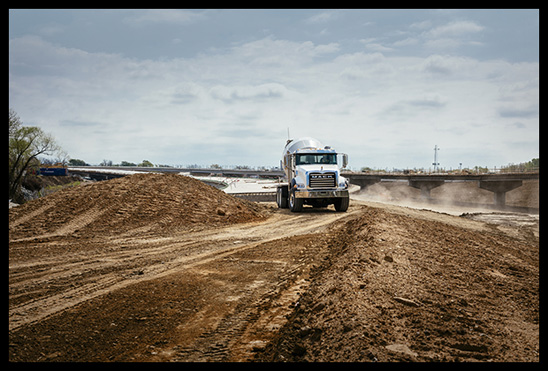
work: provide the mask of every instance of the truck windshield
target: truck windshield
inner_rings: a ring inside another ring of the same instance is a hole
[[[296,165],[324,164],[331,164],[336,165],[337,163],[336,154],[297,154],[296,157]]]

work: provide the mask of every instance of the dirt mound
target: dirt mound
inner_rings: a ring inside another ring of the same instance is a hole
[[[311,277],[311,285],[301,297],[288,322],[263,352],[257,354],[257,359],[263,361],[485,361],[539,361],[539,263],[538,238],[518,240],[502,234],[494,228],[492,232],[473,231],[434,221],[428,221],[384,212],[378,209],[370,209],[366,214],[346,223],[334,237],[339,247]]]
[[[138,174],[63,190],[54,194],[29,202],[24,205],[9,210],[9,231],[11,240],[39,236],[70,236],[75,238],[92,237],[103,235],[121,234],[138,229],[143,233],[172,231],[191,228],[198,228],[204,225],[224,225],[258,220],[262,218],[258,206],[245,202],[192,178],[174,174],[147,174]]]

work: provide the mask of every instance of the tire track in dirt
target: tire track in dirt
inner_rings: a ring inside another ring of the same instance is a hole
[[[121,239],[117,237],[85,241],[88,247],[71,255],[72,260],[50,258],[47,265],[38,257],[10,265],[10,326],[11,350],[30,347],[29,351],[18,349],[17,355],[10,353],[10,359],[109,360],[234,360],[250,358],[255,348],[263,346],[284,321],[299,293],[308,283],[305,278],[310,268],[307,263],[321,257],[329,226],[335,221],[353,216],[357,209],[342,214],[329,210],[310,210],[298,215],[279,209],[265,221],[163,236],[153,235],[148,239],[141,235]],[[137,325],[122,333],[117,332],[111,336],[128,336],[122,340],[117,340],[118,347],[129,347],[125,351],[111,348],[99,349],[103,343],[107,346],[111,340],[101,338],[111,331],[110,325],[124,319]],[[82,343],[92,354],[74,359],[61,350],[71,348]],[[155,330],[156,323],[165,318],[180,324],[165,330]],[[154,308],[172,307],[176,302],[183,307],[163,318],[163,308],[148,314]],[[176,298],[195,284],[203,288],[189,296]],[[43,274],[38,280],[32,265],[41,267]],[[71,244],[82,242],[58,240],[69,251]],[[76,336],[66,345],[66,333]],[[150,288],[161,296],[152,300]],[[193,311],[185,306],[192,297]],[[174,285],[180,288],[165,297]],[[141,339],[140,345],[132,344],[135,338]],[[103,340],[90,343],[91,337]],[[57,287],[48,293],[49,287]],[[91,330],[91,336],[83,336]]]
[[[293,214],[286,211],[275,214],[265,222],[257,222],[149,240],[141,237],[109,240],[85,241],[90,246],[83,251],[68,255],[45,258],[39,256],[22,262],[9,262],[10,292],[9,327],[10,331],[16,330],[20,327],[39,321],[51,315],[98,296],[136,283],[154,279],[223,258],[236,252],[254,248],[264,243],[286,237],[309,233],[320,230],[336,220],[351,214],[339,214],[330,210],[320,213],[312,211],[299,215]],[[70,251],[71,244],[81,243],[58,239],[55,243]],[[91,210],[72,224],[71,228],[90,218]],[[98,245],[109,246],[111,251],[93,249]],[[46,236],[37,236],[38,239]]]

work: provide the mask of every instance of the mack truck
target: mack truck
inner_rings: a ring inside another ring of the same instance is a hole
[[[329,146],[325,146],[319,141],[313,138],[307,137],[294,140],[289,139],[284,148],[280,165],[287,181],[278,185],[276,193],[277,204],[279,208],[288,208],[293,212],[300,212],[305,204],[315,207],[326,207],[332,203],[337,211],[345,212],[349,206],[348,180],[341,176],[341,168],[345,168],[348,163],[348,156],[344,154],[339,154]],[[339,158],[341,162],[340,168],[338,162]]]

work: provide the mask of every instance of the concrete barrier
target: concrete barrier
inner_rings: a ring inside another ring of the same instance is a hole
[[[229,193],[235,197],[244,199],[255,202],[275,202],[276,200],[276,193],[274,192],[255,192],[251,193]]]

